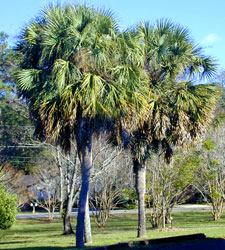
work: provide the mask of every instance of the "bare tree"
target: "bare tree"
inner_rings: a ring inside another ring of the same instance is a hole
[[[34,199],[35,203],[37,203],[39,207],[41,207],[47,211],[49,215],[49,219],[52,220],[54,219],[54,214],[57,207],[58,209],[59,203],[59,188],[58,188],[60,180],[59,180],[56,169],[50,168],[52,169],[48,169],[47,167],[42,169],[36,174],[37,181],[36,188],[37,193],[36,195],[37,199]]]
[[[207,140],[203,142],[202,150],[200,151],[201,155],[201,166],[199,170],[198,177],[196,180],[196,184],[197,188],[205,199],[210,206],[211,204],[213,218],[216,222],[219,220],[223,212],[223,209],[225,197],[225,156],[224,152],[225,146],[225,123],[223,122],[220,126],[213,129],[209,132],[209,136]]]
[[[71,140],[71,148],[70,152],[64,153],[61,147],[57,146],[50,145],[52,153],[54,157],[58,170],[58,174],[60,182],[58,187],[60,195],[59,194],[60,211],[62,215],[63,219],[64,232],[62,233],[65,235],[74,234],[71,223],[70,218],[71,220],[71,215],[72,209],[76,199],[78,198],[81,183],[80,168],[80,163],[78,158],[78,154],[76,144]]]
[[[123,181],[119,175],[117,170],[116,167],[117,167],[115,162],[114,164],[111,164],[111,169],[107,171],[102,171],[100,176],[94,180],[95,181],[91,183],[91,195],[90,204],[92,208],[93,208],[92,213],[95,219],[95,221],[98,226],[98,227],[103,228],[109,216],[110,211],[114,209],[120,201],[120,198],[122,194],[123,186]]]
[[[184,202],[186,198],[186,193],[193,182],[194,174],[194,168],[191,162],[185,159],[185,155],[180,153],[175,154],[173,158],[170,163],[166,163],[163,150],[159,150],[156,154],[152,154],[152,158],[148,161],[147,176],[147,201],[150,208],[151,206],[150,215],[150,221],[153,228],[158,228],[161,221],[164,229],[171,217],[171,212],[175,205]]]
[[[107,139],[106,134],[102,134],[95,142],[96,146],[93,148],[95,148],[93,160],[93,169],[91,177],[90,190],[90,204],[95,221],[99,228],[103,228],[109,216],[110,211],[114,209],[121,201],[122,194],[124,188],[130,187],[133,182],[133,178],[132,169],[128,167],[131,166],[128,155],[119,148],[113,147],[106,143]]]

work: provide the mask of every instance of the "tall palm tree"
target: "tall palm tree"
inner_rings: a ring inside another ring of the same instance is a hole
[[[90,172],[92,165],[92,134],[103,129],[112,129],[124,119],[133,112],[136,107],[143,102],[140,88],[137,81],[130,81],[125,77],[131,73],[135,74],[135,66],[124,64],[120,51],[123,46],[123,40],[118,34],[117,24],[110,14],[82,6],[67,5],[69,6],[51,6],[45,9],[41,15],[30,23],[24,30],[17,48],[24,56],[17,78],[17,85],[19,92],[27,101],[36,127],[36,132],[39,136],[55,141],[69,152],[71,139],[75,138],[81,163],[82,183],[80,194],[76,233],[76,247],[84,247],[84,229],[85,207],[87,199]]]
[[[192,83],[204,76],[211,77],[215,70],[215,66],[212,59],[203,55],[201,51],[190,39],[187,30],[166,20],[159,20],[154,27],[148,23],[144,23],[138,26],[137,30],[137,34],[143,47],[143,74],[149,86],[149,114],[144,122],[133,131],[131,142],[131,150],[133,157],[134,171],[136,175],[136,189],[138,197],[138,237],[146,237],[144,193],[145,195],[145,181],[146,169],[145,162],[151,155],[151,151],[156,151],[161,147],[164,151],[165,158],[168,162],[172,155],[172,145],[182,145],[202,136],[211,119],[216,100],[217,91],[214,85],[196,85]]]

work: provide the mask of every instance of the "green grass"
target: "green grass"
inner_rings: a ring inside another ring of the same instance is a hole
[[[74,248],[75,242],[75,236],[62,236],[62,223],[61,219],[55,219],[52,223],[44,219],[30,219],[28,220],[17,220],[16,224],[11,229],[4,231],[0,231],[0,249],[70,249]],[[197,233],[204,233],[208,237],[225,237],[225,217],[222,217],[221,221],[217,222],[212,221],[212,217],[210,212],[183,212],[181,213],[175,213],[174,216],[173,229],[168,229],[165,231],[159,230],[152,230],[149,222],[147,220],[147,238],[149,239]],[[137,215],[113,215],[107,223],[104,229],[100,229],[92,222],[93,243],[88,245],[90,247],[114,244],[121,242],[136,241],[137,225]],[[72,220],[73,226],[76,222],[74,217]]]

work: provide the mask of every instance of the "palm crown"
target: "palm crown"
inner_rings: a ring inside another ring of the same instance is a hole
[[[183,145],[188,141],[192,141],[193,138],[200,138],[211,120],[213,110],[218,94],[216,86],[208,84],[209,85],[194,84],[194,80],[197,81],[203,77],[211,77],[215,71],[215,65],[212,59],[203,55],[200,48],[197,47],[189,37],[188,31],[180,26],[175,25],[167,20],[159,20],[154,27],[147,23],[143,23],[137,27],[137,34],[142,45],[143,53],[143,74],[149,86],[149,104],[150,112],[148,117],[143,124],[143,126],[139,127],[134,131],[133,144],[133,153],[140,159],[146,159],[145,153],[148,152],[150,144],[157,148],[161,143],[167,152],[167,156],[171,155],[171,145]]]
[[[23,70],[18,73],[18,87],[21,93],[28,101],[33,111],[32,113],[37,122],[36,129],[39,134],[45,131],[46,135],[57,135],[74,125],[78,115],[94,120],[99,117],[104,117],[108,119],[116,119],[123,116],[134,108],[136,103],[143,103],[143,99],[138,81],[139,75],[137,67],[131,65],[129,57],[132,57],[132,47],[122,35],[119,36],[117,24],[115,20],[107,13],[95,11],[84,6],[61,6],[46,8],[40,18],[35,20],[24,30],[22,38],[17,48],[23,51],[24,57],[22,65]],[[129,56],[123,57],[125,52]]]

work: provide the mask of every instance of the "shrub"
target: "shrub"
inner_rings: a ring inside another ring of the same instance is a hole
[[[17,198],[15,194],[12,194],[8,193],[3,185],[0,185],[0,229],[7,229],[11,227],[15,221],[16,219],[16,202]]]

